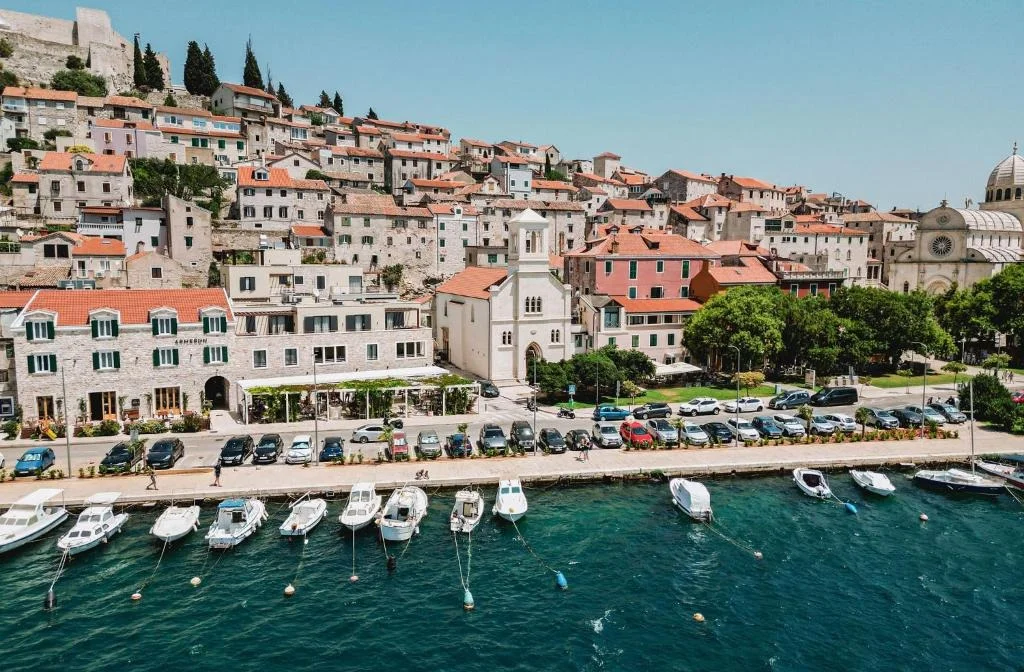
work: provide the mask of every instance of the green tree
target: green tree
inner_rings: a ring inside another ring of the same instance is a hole
[[[136,34],[134,39],[133,56],[133,82],[136,87],[146,86],[148,82],[147,73],[141,48],[138,34]]]
[[[66,58],[65,65],[66,69],[71,70],[84,70],[86,67],[85,63],[78,55],[71,54]]]
[[[287,107],[293,107],[294,103],[293,100],[284,87],[283,83],[279,82],[277,88],[275,96],[279,99],[282,106]]]
[[[613,361],[605,354],[599,351],[574,355],[570,361],[570,380],[574,380],[577,384],[587,389],[597,392],[599,387],[605,391],[614,390],[615,381],[621,381],[621,376]]]
[[[14,52],[12,44],[5,38],[1,38],[0,41],[0,57],[5,58],[10,57]]]
[[[861,426],[861,436],[864,437],[866,430],[867,422],[870,416],[869,412],[867,407],[861,406],[855,412],[855,419]]]
[[[811,423],[814,413],[813,408],[807,404],[803,404],[797,411],[798,417],[804,421],[807,434],[811,434]]]
[[[1008,264],[996,275],[992,277],[988,284],[991,290],[992,302],[995,314],[993,320],[997,329],[1002,333],[1011,334],[1019,337],[1024,336],[1024,265],[1018,264]]]
[[[376,113],[372,107],[370,107],[367,116],[368,119],[372,120],[376,120],[379,118],[378,117]]]
[[[144,64],[146,75],[146,83],[151,90],[162,91],[165,85],[163,69],[150,43],[147,43],[144,56]]]
[[[50,87],[55,90],[74,91],[83,96],[96,97],[103,97],[107,95],[107,83],[104,77],[91,74],[84,70],[63,70],[54,74],[50,83]]]
[[[216,72],[216,67],[215,60],[208,46],[204,43],[203,60],[203,84],[202,95],[211,96],[219,86],[220,81]]]
[[[973,402],[976,419],[993,421],[1001,415],[1005,415],[1006,403],[1013,404],[1011,393],[1000,381],[997,376],[989,374],[979,374],[970,381],[960,384],[959,388],[960,405],[963,410],[969,408],[971,390],[973,386]],[[1004,408],[1001,412],[1000,407]]]
[[[743,356],[750,361],[772,358],[782,350],[786,297],[775,287],[739,286],[712,297],[690,318],[684,333],[684,341],[689,351],[700,358],[720,356],[731,346],[739,347]]]
[[[935,312],[938,322],[951,336],[956,341],[990,342],[992,333],[997,330],[995,324],[997,313],[992,294],[992,284],[990,279],[983,279],[968,289],[959,289],[954,285],[944,294],[935,299]]]
[[[324,108],[330,107],[332,102],[330,97],[325,90],[322,90],[319,97],[318,104],[319,107]]]
[[[16,74],[7,70],[3,69],[2,64],[0,64],[0,90],[9,86],[19,86],[19,81]]]
[[[343,100],[339,93],[340,92],[335,91],[333,101],[332,107],[339,115],[344,116],[344,107]]]
[[[273,83],[272,76],[269,65],[268,63],[267,69],[268,73],[266,81],[266,86],[265,91],[271,95],[275,95],[275,88]]]
[[[566,392],[570,382],[569,367],[566,362],[551,362],[541,359],[536,362],[537,384],[544,396],[549,399],[557,399],[562,397]],[[529,373],[531,381],[533,374],[532,368]]]
[[[994,375],[998,376],[999,370],[1008,368],[1011,360],[1009,355],[1004,353],[995,353],[988,356],[981,364],[982,369],[987,370],[991,369]]]
[[[262,75],[252,48],[252,40],[250,35],[246,44],[245,62],[243,76],[243,84],[246,86],[259,89],[264,89],[264,83]]]
[[[545,154],[545,160],[544,173],[545,177],[551,173],[552,169],[550,157],[546,152]]]
[[[168,91],[163,102],[163,106],[173,107],[177,107],[177,102],[175,98],[172,93]]]
[[[598,351],[610,359],[618,370],[621,379],[634,382],[646,380],[654,377],[656,368],[654,361],[640,350],[628,349],[620,349],[615,345],[606,345]]]
[[[322,180],[326,181],[331,178],[320,171],[315,169],[309,169],[305,175],[305,179],[310,180]]]
[[[956,387],[958,375],[968,370],[967,369],[966,365],[958,361],[950,361],[943,365],[940,370],[954,374],[954,387]]]
[[[208,287],[212,288],[221,287],[221,273],[216,261],[211,261],[208,270]]]
[[[154,206],[158,205],[167,193],[186,200],[208,197],[213,201],[219,200],[228,183],[214,166],[198,164],[185,164],[179,165],[170,160],[148,159],[131,159],[131,166],[134,177],[134,185],[136,196],[143,200],[144,204]]]
[[[392,290],[400,285],[402,281],[403,273],[404,268],[402,264],[392,264],[384,267],[381,272],[381,280],[388,289]]]
[[[206,71],[206,66],[203,52],[200,48],[197,42],[193,40],[188,42],[183,77],[185,87],[188,92],[195,95],[210,95],[205,91]]]
[[[28,137],[16,137],[7,139],[7,145],[11,152],[19,152],[25,149],[42,149],[36,140]]]
[[[324,126],[324,114],[317,112],[310,112],[307,116],[311,125],[314,126]]]
[[[70,137],[73,135],[70,131],[63,129],[48,129],[43,135],[45,141],[44,147],[52,150],[56,148],[56,137]]]
[[[760,371],[748,371],[735,373],[733,379],[734,382],[738,381],[741,386],[745,389],[748,397],[751,389],[757,387],[763,384],[765,380],[765,374]]]

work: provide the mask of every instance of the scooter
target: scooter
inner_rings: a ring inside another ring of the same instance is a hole
[[[559,408],[557,415],[558,418],[562,418],[575,419],[577,414],[571,409],[563,408]]]
[[[527,410],[530,411],[536,411],[537,409],[536,401],[532,398],[527,401],[526,406]]]
[[[392,418],[386,415],[382,420],[383,424],[387,426],[391,427],[395,429],[401,429],[404,427],[404,423],[402,419],[398,418]]]

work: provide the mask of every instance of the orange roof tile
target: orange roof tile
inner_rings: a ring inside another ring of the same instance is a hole
[[[746,202],[736,202],[730,205],[730,212],[767,212],[767,208],[754,203]]]
[[[40,290],[26,306],[26,312],[40,310],[57,313],[57,324],[63,326],[85,326],[89,323],[90,312],[105,308],[119,311],[121,324],[145,324],[149,322],[149,311],[161,308],[169,308],[177,311],[179,323],[201,323],[200,309],[218,307],[226,311],[231,320],[231,307],[224,289],[124,290],[108,290],[71,291],[61,290]]]
[[[456,205],[455,203],[433,203],[427,204],[426,208],[433,214],[453,214],[453,210]],[[466,216],[474,216],[478,215],[477,209],[471,205],[462,205],[462,214]]]
[[[132,96],[126,96],[115,95],[105,97],[105,104],[114,106],[138,108],[151,108],[155,106],[145,101]]]
[[[11,290],[0,292],[0,308],[23,308],[35,294],[35,291],[18,291]]]
[[[141,130],[154,130],[153,124],[149,121],[133,121],[113,119],[95,119],[91,122],[94,127],[107,128],[135,128]]]
[[[380,135],[383,133],[377,127],[371,126],[362,125],[356,127],[356,131],[360,134],[367,135]]]
[[[849,228],[839,225],[819,223],[813,224],[808,224],[796,223],[794,227],[794,233],[808,233],[818,235],[853,236],[864,236],[869,235],[867,231],[863,231]]]
[[[323,180],[313,180],[295,179],[291,177],[286,169],[273,167],[263,168],[255,166],[239,166],[237,170],[237,182],[240,187],[265,188],[281,188],[306,189],[328,191],[329,187]],[[257,169],[266,170],[269,180],[256,180],[253,175]]]
[[[534,190],[544,190],[567,191],[573,193],[578,192],[578,188],[569,183],[557,180],[538,179],[534,179],[532,185]]]
[[[731,176],[730,179],[740,186],[745,188],[749,188],[771,190],[779,190],[775,185],[755,178]]]
[[[324,231],[323,227],[310,225],[294,225],[290,228],[293,234],[300,237],[331,237]]]
[[[867,222],[885,222],[913,224],[913,220],[888,212],[882,213],[875,211],[864,213],[851,213],[840,215],[844,223]]]
[[[501,268],[479,267],[468,267],[450,278],[435,289],[437,294],[443,293],[472,298],[486,299],[490,298],[490,294],[487,290],[492,286],[499,284],[507,277],[507,269]]]
[[[414,178],[409,180],[416,188],[431,188],[448,189],[453,190],[465,186],[461,183],[448,180],[437,180]]]
[[[123,155],[81,154],[75,154],[63,152],[47,152],[39,163],[39,171],[72,171],[74,156],[80,156],[90,162],[88,172],[113,173],[124,173],[127,158]]]
[[[708,221],[707,219],[691,207],[684,204],[674,205],[670,207],[670,211],[690,221]]]
[[[647,176],[636,173],[618,173],[620,181],[621,181],[628,185],[640,185],[645,184],[648,180]]]
[[[23,183],[27,184],[34,183],[39,183],[40,179],[40,175],[33,173],[16,173],[10,180],[11,183]]]
[[[721,240],[713,241],[704,247],[709,250],[722,256],[755,256],[767,257],[771,256],[770,251],[756,244],[741,240]]]
[[[696,242],[678,234],[649,231],[641,233],[632,233],[621,230],[617,233],[609,234],[597,239],[587,242],[583,248],[567,253],[566,256],[583,257],[603,257],[607,256],[634,257],[646,256],[653,257],[718,258],[719,254]]]
[[[373,158],[383,158],[383,154],[379,151],[375,149],[349,146],[330,146],[331,154],[345,156],[353,156]]]
[[[603,177],[593,173],[578,172],[573,174],[574,178],[578,177],[586,181],[590,181],[617,186],[625,186],[625,184],[618,180]]]
[[[276,96],[272,95],[261,89],[236,84],[226,83],[222,83],[222,85],[237,94],[250,95],[248,96],[263,98],[269,100],[277,101]]]
[[[79,240],[72,250],[72,256],[111,256],[124,257],[126,252],[125,246],[123,241],[92,236],[80,236]]]
[[[179,135],[211,137],[219,137],[235,139],[242,139],[243,137],[239,131],[231,131],[220,129],[204,129],[162,126],[158,129],[169,136]]]
[[[538,212],[547,211],[558,211],[583,212],[585,208],[582,203],[569,201],[550,201],[519,199],[497,199],[490,205],[496,209],[523,210],[529,208]]]
[[[186,108],[170,106],[157,106],[157,112],[167,112],[176,115],[178,114],[188,116],[213,117],[212,113],[204,109],[196,108]]]
[[[393,157],[397,158],[416,159],[421,159],[437,161],[450,161],[451,159],[448,155],[434,152],[423,152],[407,150],[393,149],[388,149],[388,153]]]
[[[632,299],[625,296],[614,296],[615,301],[625,308],[627,313],[662,313],[666,312],[681,313],[693,313],[701,308],[701,304],[694,300],[687,298],[636,299]]]
[[[730,208],[739,202],[737,202],[718,194],[708,194],[691,200],[684,203],[684,205],[694,208],[723,207]]]
[[[33,87],[26,87],[8,86],[3,89],[2,95],[5,97],[17,97],[35,100],[48,100],[68,102],[76,102],[78,98],[77,92],[71,91],[63,91]]]
[[[493,159],[501,163],[521,165],[530,164],[529,160],[523,157],[512,155],[494,155]]]
[[[475,139],[467,138],[462,138],[460,142],[472,146],[485,148],[493,146],[492,143],[488,143],[484,141]]]
[[[670,169],[670,172],[690,180],[699,181],[707,183],[717,184],[718,180],[710,176],[681,169]]]
[[[604,152],[596,157],[594,158],[608,158],[617,160],[622,158],[618,155],[611,152]]]
[[[637,211],[647,212],[652,210],[646,201],[634,199],[619,199],[609,198],[602,206],[602,210]]]
[[[708,273],[721,285],[752,284],[775,284],[777,280],[776,276],[766,268],[761,262],[756,259],[746,257],[740,259],[741,265],[737,266],[715,266],[707,268]]]

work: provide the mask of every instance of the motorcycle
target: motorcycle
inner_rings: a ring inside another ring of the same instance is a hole
[[[528,411],[536,411],[537,409],[537,405],[535,399],[531,399],[526,402],[526,407]]]
[[[390,427],[394,429],[401,429],[404,427],[404,423],[402,419],[398,418],[392,418],[386,415],[382,420],[383,424]]]
[[[571,409],[559,408],[557,415],[558,418],[562,418],[575,419],[577,414]]]

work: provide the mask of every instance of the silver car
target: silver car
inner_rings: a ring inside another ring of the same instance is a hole
[[[440,440],[437,434],[434,430],[426,430],[418,432],[416,450],[420,455],[427,457],[436,457],[440,455],[441,451],[441,447]]]
[[[493,424],[485,424],[480,431],[478,442],[479,447],[481,451],[494,450],[505,450],[509,444],[503,431],[500,426]]]
[[[386,429],[384,425],[376,424],[368,424],[358,427],[352,434],[351,441],[361,443],[376,442],[383,441]]]
[[[671,423],[664,419],[651,419],[646,422],[646,426],[651,435],[661,442],[667,445],[676,445],[679,440],[679,435],[677,430]]]
[[[609,422],[599,422],[594,424],[592,431],[592,437],[595,444],[602,448],[620,448],[622,445],[622,439],[616,424]]]
[[[823,415],[815,415],[811,417],[810,424],[810,428],[811,434],[820,435],[831,435],[835,433],[837,429],[836,425],[830,421]]]
[[[937,425],[944,425],[946,422],[946,417],[941,413],[935,409],[929,406],[925,406],[922,411],[921,407],[911,405],[906,407],[906,409],[924,416],[925,423],[933,422]]]
[[[690,422],[687,422],[682,424],[682,433],[683,441],[689,445],[705,445],[709,443],[710,438],[706,432],[698,425]]]
[[[782,430],[784,436],[789,437],[803,437],[806,433],[803,423],[795,417],[787,414],[777,414],[771,417]]]
[[[848,415],[840,413],[824,414],[824,418],[835,425],[839,431],[848,433],[856,431],[857,427],[857,424],[854,418]]]

